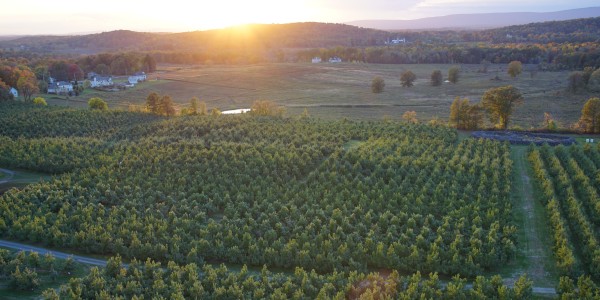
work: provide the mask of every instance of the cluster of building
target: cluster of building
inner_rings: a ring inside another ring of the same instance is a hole
[[[90,82],[90,87],[94,88],[117,87],[121,87],[125,88],[128,87],[132,87],[139,83],[147,80],[147,76],[145,72],[138,72],[128,77],[127,82],[123,83],[115,83],[112,76],[103,76],[94,72],[87,73],[87,78]],[[83,83],[79,82],[55,81],[51,76],[49,79],[48,94],[69,94],[73,92],[75,85]]]
[[[335,56],[328,59],[329,63],[341,63],[342,61],[343,60],[339,57]],[[322,61],[321,57],[315,57],[312,59],[312,63],[321,63]]]
[[[92,88],[101,87],[116,86],[112,79],[112,76],[102,76],[94,72],[90,72],[87,77],[89,81],[90,80]],[[122,85],[126,87],[132,87],[139,83],[147,80],[147,76],[145,72],[136,72],[136,73],[128,77],[128,81]]]
[[[394,45],[403,44],[407,43],[406,38],[398,38],[394,39],[391,40],[389,38],[386,42],[385,40],[385,44],[390,45]]]

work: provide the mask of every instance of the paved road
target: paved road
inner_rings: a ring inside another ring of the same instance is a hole
[[[10,170],[0,168],[0,172],[4,173],[8,176],[6,177],[4,177],[1,181],[0,179],[0,184],[3,184],[8,182],[11,181],[15,174],[15,172]]]
[[[64,259],[71,257],[77,262],[89,265],[98,266],[102,267],[106,266],[107,262],[106,260],[98,259],[91,258],[58,251],[50,250],[42,248],[19,243],[12,242],[4,240],[0,240],[0,247],[3,247],[18,250],[30,252],[38,252],[41,256],[49,253],[55,257],[55,258]]]

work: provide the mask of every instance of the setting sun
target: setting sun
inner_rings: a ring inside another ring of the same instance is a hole
[[[180,16],[172,17],[167,17],[165,21],[171,18],[170,22],[177,22],[185,27],[201,29],[212,28],[219,28],[251,23],[274,23],[295,22],[305,20],[310,14],[308,8],[301,2],[288,3],[284,1],[270,0],[263,0],[261,1],[221,1],[208,4],[203,4],[197,3],[182,11],[178,8],[169,7],[168,11],[172,11],[175,16],[175,9]]]

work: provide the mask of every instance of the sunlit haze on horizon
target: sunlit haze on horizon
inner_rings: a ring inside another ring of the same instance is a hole
[[[264,0],[247,1],[235,0],[221,0],[210,3],[175,0],[161,2],[155,1],[126,1],[108,0],[97,2],[89,2],[21,0],[4,3],[0,15],[0,35],[49,34],[57,35],[100,32],[121,29],[154,32],[177,32],[212,29],[251,23],[284,23],[312,21],[342,23],[356,20],[375,19],[385,19],[404,20],[464,13],[517,12],[546,12],[598,6],[597,0],[553,0],[549,1],[519,0],[492,1],[482,0],[406,0],[402,1],[390,0],[300,0],[296,1]]]

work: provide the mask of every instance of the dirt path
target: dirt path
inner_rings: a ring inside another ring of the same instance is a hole
[[[527,152],[526,147],[522,146],[518,147],[513,146],[514,156],[514,166],[518,176],[514,179],[521,181],[515,184],[521,200],[517,208],[522,209],[524,239],[522,248],[526,261],[522,270],[519,270],[519,274],[515,274],[515,278],[523,273],[527,273],[529,278],[533,279],[534,285],[549,282],[550,273],[546,268],[546,264],[551,256],[550,249],[543,240],[551,237],[545,237],[539,229],[540,224],[544,223],[539,214],[536,214],[536,205],[531,180],[527,172]]]

